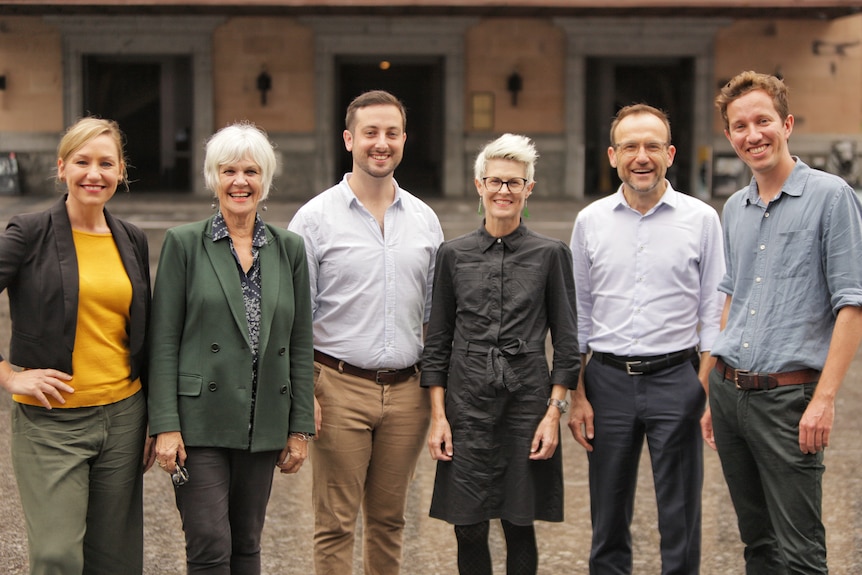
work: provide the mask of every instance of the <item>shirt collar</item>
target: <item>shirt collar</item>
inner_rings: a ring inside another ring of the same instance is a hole
[[[802,196],[808,176],[809,166],[796,156],[793,156],[795,165],[791,173],[785,181],[778,195],[772,201],[779,199],[784,194],[791,196],[798,197]],[[752,177],[747,193],[743,194],[742,201],[744,206],[759,203],[759,191],[756,179]]]
[[[527,232],[522,220],[517,229],[511,233],[501,238],[497,238],[489,234],[485,228],[484,221],[478,230],[478,241],[481,251],[484,252],[491,248],[499,239],[508,250],[512,251],[516,251],[523,242]]]
[[[212,241],[215,242],[229,237],[229,232],[224,218],[220,210],[213,216],[212,229]],[[266,244],[265,231],[265,227],[259,214],[256,214],[253,232],[252,243],[253,247],[261,247]]]
[[[359,200],[350,186],[348,180],[352,173],[352,171],[344,174],[342,181],[343,186],[340,187],[342,198],[347,206],[349,208],[360,204]],[[393,177],[392,182],[395,189],[394,199],[391,206],[402,206],[402,191],[396,180]]]
[[[665,179],[666,190],[655,206],[643,215],[648,215],[658,210],[662,205],[666,205],[670,208],[676,208],[678,204],[679,199],[674,189],[669,181]],[[612,209],[624,209],[633,210],[626,200],[623,191],[622,183],[615,194],[616,202]]]

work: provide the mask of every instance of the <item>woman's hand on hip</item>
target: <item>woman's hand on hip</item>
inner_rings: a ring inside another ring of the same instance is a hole
[[[36,399],[47,409],[52,409],[49,398],[54,398],[58,404],[66,404],[61,392],[74,393],[74,389],[66,383],[72,379],[71,375],[55,369],[29,369],[21,371],[15,371],[8,362],[4,361],[0,363],[0,385],[12,394],[30,396]]]

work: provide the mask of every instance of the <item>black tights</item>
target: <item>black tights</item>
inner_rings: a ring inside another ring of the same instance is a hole
[[[458,545],[458,567],[460,575],[492,575],[492,564],[488,543],[489,521],[468,525],[456,525],[454,529]],[[524,526],[515,525],[505,520],[501,521],[507,545],[507,575],[536,575],[538,560],[534,525]]]

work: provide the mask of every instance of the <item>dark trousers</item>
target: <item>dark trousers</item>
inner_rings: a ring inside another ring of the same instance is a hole
[[[703,479],[703,451],[699,422],[705,406],[705,394],[692,363],[688,362],[650,374],[633,376],[615,367],[592,361],[585,368],[586,394],[594,410],[595,432],[589,470],[593,537],[590,558],[590,574],[595,575],[620,575],[632,573],[632,546],[630,528],[632,520],[640,453],[646,436],[652,465],[657,501],[663,575],[694,575],[699,572],[701,543],[701,495]]]
[[[805,455],[799,447],[799,421],[813,394],[816,384],[790,385],[762,391],[738,391],[734,384],[713,371],[710,376],[710,402],[715,440],[723,471],[737,515],[741,539],[745,545],[746,573],[750,575],[814,575],[827,573],[825,530],[821,519],[823,452]]]
[[[207,447],[187,447],[186,465],[190,477],[186,484],[175,488],[176,504],[181,516],[186,539],[187,574],[228,575],[259,575],[261,571],[260,556],[260,541],[276,463],[279,451],[253,453],[243,450]]]

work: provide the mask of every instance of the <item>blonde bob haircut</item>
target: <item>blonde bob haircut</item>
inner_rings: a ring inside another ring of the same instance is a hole
[[[499,159],[511,160],[525,164],[527,183],[534,182],[535,166],[538,154],[532,141],[526,136],[507,133],[485,145],[476,158],[474,169],[475,180],[480,180],[485,176],[488,160]]]
[[[58,160],[62,160],[65,164],[73,154],[89,142],[102,135],[108,135],[116,144],[118,160],[119,160],[120,180],[124,187],[125,191],[129,192],[127,165],[124,148],[125,138],[116,121],[88,116],[80,119],[66,130],[58,146],[57,153]]]
[[[273,145],[264,130],[249,122],[239,122],[224,127],[210,137],[206,144],[206,151],[204,163],[204,176],[207,189],[217,195],[218,189],[219,171],[222,166],[248,159],[257,164],[260,169],[262,188],[261,201],[268,197],[277,163]]]

